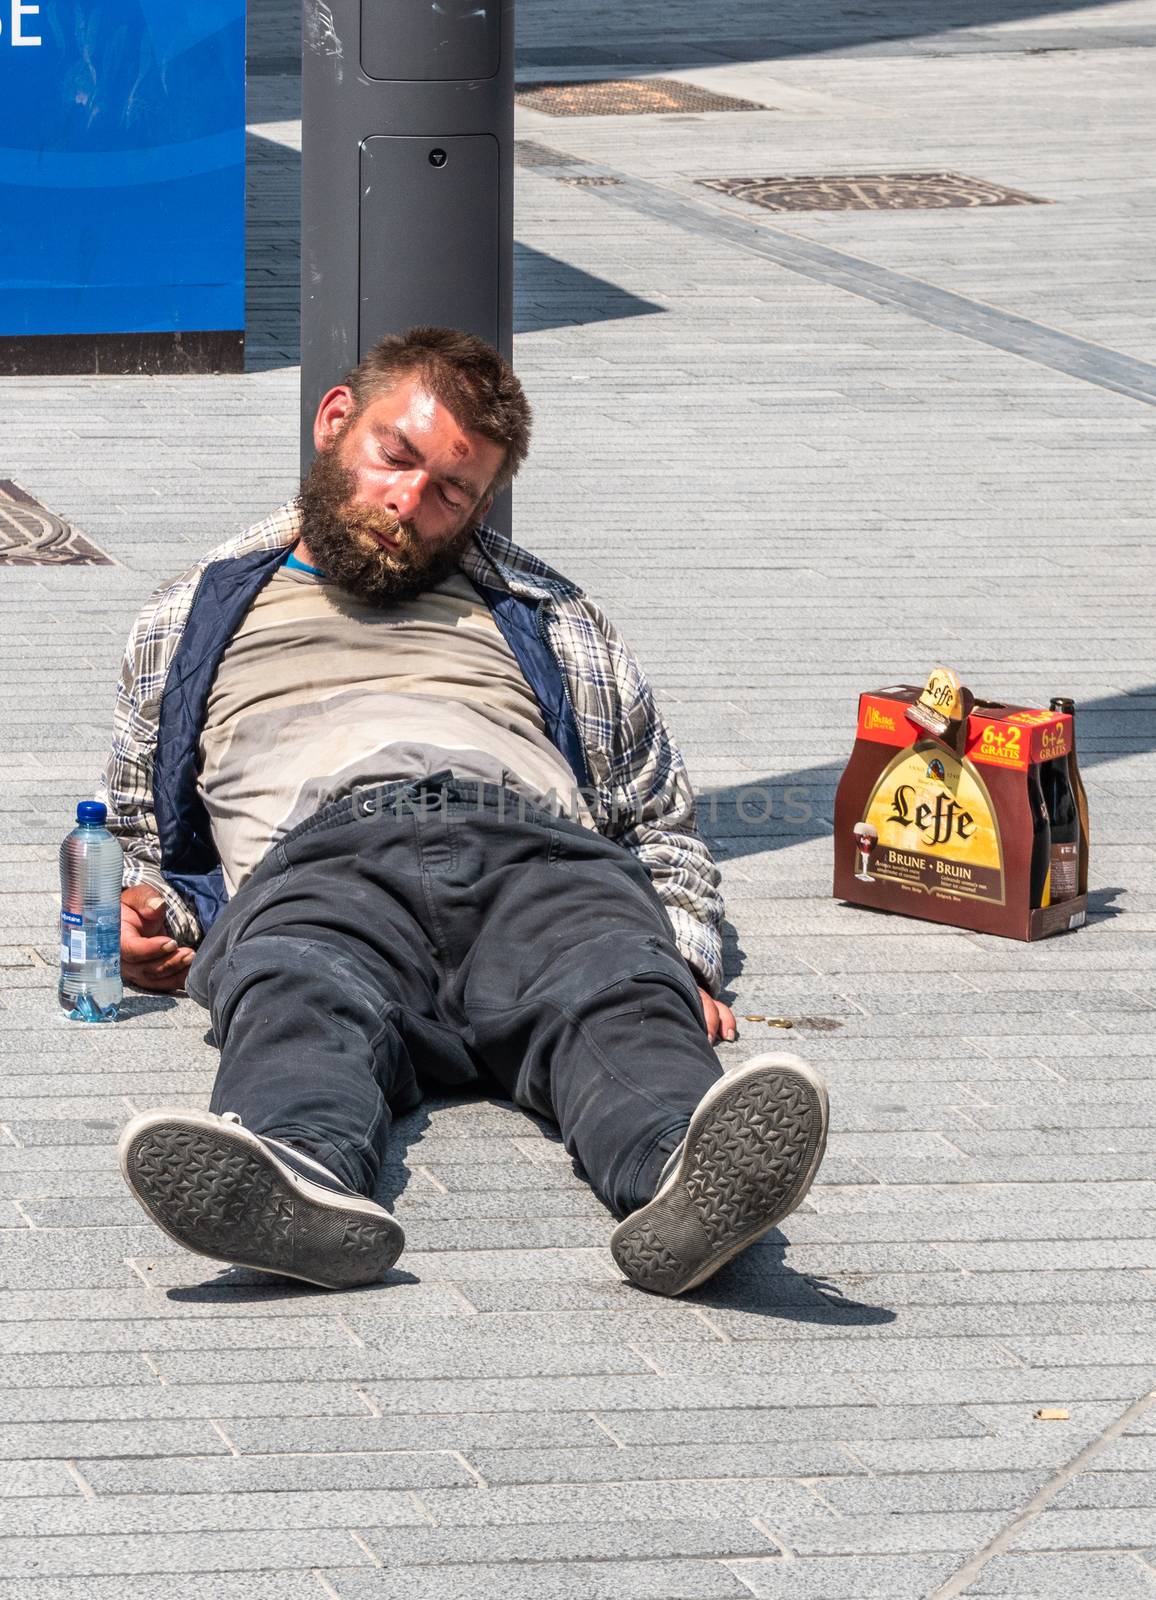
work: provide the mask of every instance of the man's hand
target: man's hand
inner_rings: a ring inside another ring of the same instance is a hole
[[[123,977],[138,987],[159,992],[170,992],[183,988],[186,973],[195,953],[190,948],[180,947],[166,932],[163,900],[148,884],[137,884],[123,890],[121,896],[121,968]]]
[[[699,987],[699,992],[704,1014],[704,1019],[710,1041],[713,1045],[721,1038],[729,1043],[736,1038],[737,1030],[734,1016],[729,1007],[717,1001],[704,989]]]

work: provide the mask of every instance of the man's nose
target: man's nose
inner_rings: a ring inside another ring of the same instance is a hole
[[[390,484],[385,499],[385,506],[401,520],[406,520],[412,516],[419,506],[424,489],[429,480],[429,473],[419,468],[412,471],[396,473]]]

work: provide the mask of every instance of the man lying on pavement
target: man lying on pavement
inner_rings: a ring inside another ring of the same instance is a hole
[[[126,857],[121,939],[124,976],[146,990],[187,991],[210,1012],[221,1061],[209,1111],[162,1108],[134,1117],[121,1136],[121,1170],[143,1208],[178,1243],[211,1257],[333,1288],[377,1281],[402,1251],[402,1228],[373,1197],[392,1116],[419,1104],[423,1087],[495,1083],[520,1106],[557,1124],[565,1147],[619,1220],[609,1246],[628,1279],[662,1295],[691,1290],[800,1204],[825,1149],[828,1101],[820,1078],[797,1057],[763,1054],[722,1076],[712,1045],[736,1032],[721,989],[719,873],[697,829],[687,774],[635,657],[583,590],[483,522],[529,450],[530,408],[509,364],[478,338],[427,327],[383,340],[318,406],[314,458],[298,498],[200,561],[151,600],[129,638],[103,795]]]

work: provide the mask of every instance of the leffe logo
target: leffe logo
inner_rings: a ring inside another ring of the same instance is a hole
[[[943,790],[936,792],[933,804],[926,801],[915,802],[916,790],[912,784],[900,784],[896,789],[892,798],[892,809],[886,821],[905,827],[916,827],[925,844],[933,846],[947,844],[954,836],[964,842],[970,838],[975,829],[974,818]]]

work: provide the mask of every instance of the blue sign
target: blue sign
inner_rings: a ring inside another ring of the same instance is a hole
[[[0,0],[0,336],[241,330],[244,325],[245,0]]]

